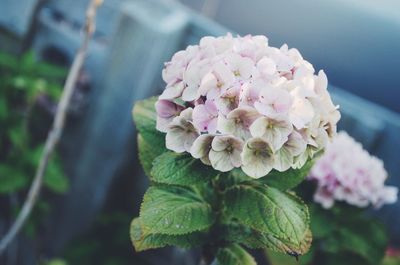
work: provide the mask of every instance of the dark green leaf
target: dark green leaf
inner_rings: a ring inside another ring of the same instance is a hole
[[[138,135],[137,139],[138,143],[139,159],[142,165],[146,175],[151,178],[151,171],[153,162],[155,158],[156,158],[163,153],[167,151],[167,150],[164,145],[157,145],[155,146],[148,142],[139,134]]]
[[[144,233],[154,234],[158,233],[172,235],[181,235],[196,231],[204,230],[210,227],[214,222],[214,215],[210,205],[190,189],[182,187],[170,186],[155,186],[149,188],[144,197],[141,207],[140,216],[143,226],[142,226]]]
[[[225,247],[218,250],[216,256],[218,265],[256,265],[256,262],[252,256],[244,249],[237,244],[232,244],[230,245]]]
[[[224,239],[228,241],[242,244],[249,248],[256,249],[263,249],[267,248],[276,252],[280,252],[286,254],[290,254],[301,255],[305,253],[309,248],[311,244],[312,238],[310,230],[307,233],[307,235],[302,242],[301,246],[294,245],[290,240],[283,239],[279,239],[272,235],[267,233],[263,233],[254,229],[247,227],[243,225],[233,223],[225,228],[224,235]]]
[[[299,254],[304,253],[308,250],[311,234],[309,228],[309,215],[307,206],[297,197],[289,193],[282,192],[277,189],[265,185],[241,184],[226,191],[225,200],[228,215],[229,213],[241,223],[269,236],[274,243],[278,245],[277,250],[286,250],[281,246],[289,245],[294,254]]]
[[[194,159],[191,155],[187,154],[179,154],[172,152],[166,152],[155,159],[153,163],[153,167],[151,171],[152,180],[161,183],[179,185],[190,185],[207,182],[217,175],[219,174],[209,166],[204,165],[199,159]]]
[[[199,246],[206,241],[206,233],[200,232],[195,232],[183,235],[176,235],[154,234],[145,234],[142,229],[142,226],[140,218],[135,218],[132,222],[130,228],[130,234],[131,240],[137,252],[150,249],[159,248],[167,246],[177,246],[183,248],[190,248]]]

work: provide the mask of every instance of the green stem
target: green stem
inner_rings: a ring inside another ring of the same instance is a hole
[[[219,236],[219,234],[221,227],[225,222],[226,217],[224,213],[223,195],[225,187],[222,185],[221,180],[222,175],[218,175],[216,178],[211,181],[213,192],[212,208],[216,214],[216,220],[214,224],[210,229],[210,235],[211,243],[204,246],[203,247],[202,259],[201,264],[206,264],[208,265],[212,263],[219,248],[223,246],[225,242]]]

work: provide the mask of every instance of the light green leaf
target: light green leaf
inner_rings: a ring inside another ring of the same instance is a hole
[[[311,234],[309,228],[309,215],[307,206],[297,197],[292,194],[279,191],[280,190],[264,185],[244,183],[227,190],[225,197],[225,203],[227,207],[227,213],[238,220],[238,222],[264,234],[268,235],[274,244],[278,244],[277,250],[282,251],[283,246],[288,245],[292,254],[301,254],[306,252],[309,246]]]
[[[139,134],[138,133],[137,142],[138,140],[139,159],[142,165],[146,175],[151,178],[151,171],[153,162],[155,158],[156,158],[163,153],[167,151],[167,150],[164,145],[160,146],[160,145],[155,146],[148,142]]]
[[[288,190],[293,188],[300,184],[305,178],[308,174],[314,163],[314,160],[309,160],[302,168],[298,169],[294,169],[290,168],[289,170],[282,172],[275,170],[271,171],[268,175],[260,179],[261,182],[266,184],[272,187],[274,187],[280,190]]]
[[[189,234],[181,235],[150,234],[145,234],[142,229],[142,226],[140,218],[135,218],[132,222],[130,228],[130,234],[131,240],[137,252],[145,250],[159,248],[167,246],[177,246],[183,248],[190,248],[199,246],[203,244],[206,240],[206,233],[202,232],[194,232]]]
[[[208,228],[213,224],[215,218],[211,206],[198,195],[188,188],[173,186],[155,186],[149,188],[144,197],[141,207],[140,216],[143,226],[142,226],[144,233],[156,234],[158,233],[172,235],[181,235],[196,231],[204,230]]]
[[[237,244],[233,244],[223,248],[220,248],[217,252],[216,256],[218,265],[255,265],[257,264],[253,257],[245,250]]]
[[[161,183],[177,185],[190,185],[202,183],[206,182],[210,180],[218,174],[212,167],[204,165],[199,159],[194,159],[191,155],[187,154],[179,154],[172,152],[166,152],[160,156],[155,159],[153,163],[153,167],[151,171],[152,179],[153,181]]]
[[[136,127],[145,141],[149,143],[154,147],[159,146],[165,146],[165,134],[162,133],[156,130],[156,119],[155,102],[157,101],[157,97],[152,97],[147,99],[139,101],[136,103],[133,109],[133,117]]]

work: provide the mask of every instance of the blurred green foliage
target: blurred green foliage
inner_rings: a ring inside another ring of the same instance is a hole
[[[273,265],[318,265],[322,264],[327,265],[335,265],[339,264],[348,265],[368,265],[389,264],[391,263],[382,263],[388,243],[387,233],[385,227],[371,216],[367,216],[363,210],[343,203],[338,203],[332,208],[327,210],[314,203],[310,202],[308,205],[310,209],[311,223],[311,228],[313,235],[313,241],[310,251],[305,255],[300,257],[299,263],[293,258],[270,251],[267,251],[267,255]]]
[[[273,252],[267,254],[271,261],[272,265],[292,265],[296,264],[305,265],[335,265],[339,264],[346,265],[375,265],[382,264],[386,250],[389,242],[386,227],[375,218],[368,209],[355,207],[342,202],[335,202],[335,205],[329,209],[323,209],[320,205],[315,203],[313,197],[316,187],[310,182],[304,182],[296,189],[296,193],[301,194],[303,199],[307,202],[310,211],[311,221],[311,229],[313,236],[313,241],[309,252],[305,255],[300,257],[299,264],[293,260]]]
[[[65,69],[38,61],[35,57],[33,52],[29,52],[21,56],[17,56],[0,52],[0,173],[0,200],[6,201],[10,196],[17,198],[16,202],[22,202],[26,195],[26,191],[29,187],[36,170],[53,116],[51,107],[56,108],[56,103],[60,96],[62,91],[61,85],[67,73]],[[68,189],[69,183],[63,172],[62,166],[59,158],[56,153],[50,160],[44,180],[44,186],[50,191],[56,193],[63,193]],[[2,210],[1,219],[16,215],[20,206],[18,203]],[[48,212],[46,204],[43,200],[38,205],[35,211]],[[30,221],[26,228],[27,232],[33,230]]]
[[[400,265],[400,256],[386,256],[382,264],[383,265]]]

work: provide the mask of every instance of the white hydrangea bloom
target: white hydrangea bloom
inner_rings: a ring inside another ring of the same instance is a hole
[[[167,85],[156,104],[157,112],[157,129],[166,133],[166,142],[167,148],[176,152],[190,152],[193,156],[221,171],[228,171],[235,167],[241,166],[248,175],[256,178],[264,176],[273,169],[284,171],[290,168],[299,168],[317,152],[325,147],[329,138],[334,136],[340,115],[327,90],[328,81],[322,70],[316,75],[313,66],[302,57],[297,49],[289,49],[286,44],[280,48],[270,47],[266,36],[254,36],[234,37],[229,34],[222,37],[203,37],[198,45],[189,46],[186,50],[177,52],[165,66],[162,75]]]
[[[396,187],[386,186],[384,183],[387,177],[387,173],[384,168],[383,162],[377,158],[370,155],[367,151],[362,148],[361,144],[357,142],[345,132],[339,132],[332,142],[328,144],[324,154],[313,167],[308,178],[317,182],[317,189],[314,195],[314,200],[319,203],[325,208],[331,208],[335,201],[343,201],[351,205],[359,207],[366,207],[370,205],[376,207],[380,207],[384,204],[396,203],[398,190]]]

